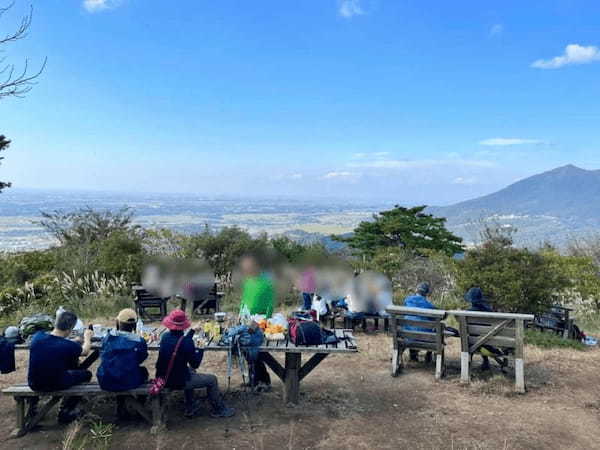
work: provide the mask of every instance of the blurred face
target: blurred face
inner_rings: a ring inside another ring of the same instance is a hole
[[[240,265],[242,273],[245,277],[252,277],[258,275],[258,267],[256,262],[254,258],[250,257],[245,257],[241,260]]]

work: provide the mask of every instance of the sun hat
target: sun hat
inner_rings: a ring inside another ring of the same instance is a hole
[[[127,308],[120,311],[116,319],[118,322],[125,323],[129,323],[136,322],[137,320],[137,316],[136,312],[132,309],[131,308]]]
[[[167,316],[161,321],[163,325],[170,330],[175,331],[181,331],[186,329],[190,327],[191,323],[187,317],[184,311],[180,309],[175,309]]]

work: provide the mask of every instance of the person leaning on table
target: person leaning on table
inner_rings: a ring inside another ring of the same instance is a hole
[[[128,308],[121,310],[116,319],[116,329],[109,331],[102,341],[101,362],[97,371],[97,377],[100,387],[104,390],[114,392],[126,391],[137,388],[148,381],[148,370],[140,365],[148,358],[148,351],[146,341],[134,332],[136,327],[137,315],[134,310]],[[118,396],[117,401],[117,414],[120,420],[127,420],[131,418],[127,410],[124,397]]]
[[[206,388],[212,409],[212,417],[230,417],[235,414],[235,410],[226,406],[221,397],[216,376],[211,374],[200,374],[195,372],[202,360],[204,351],[195,347],[192,337],[194,332],[183,335],[184,331],[190,328],[191,324],[184,311],[176,309],[163,319],[162,323],[169,331],[164,333],[161,339],[158,358],[156,365],[156,377],[167,377],[165,387],[173,389],[184,389],[185,416],[189,418],[194,417],[201,409],[201,404],[194,399],[194,389]],[[168,366],[179,340],[182,340],[175,356],[173,365],[170,373],[167,378]]]
[[[56,320],[54,328],[51,333],[39,331],[33,335],[30,346],[28,376],[28,384],[33,391],[48,392],[64,390],[75,385],[91,381],[92,373],[88,370],[79,369],[79,357],[89,354],[91,347],[92,330],[85,329],[83,345],[68,339],[77,322],[77,316],[69,311],[63,311]],[[75,408],[81,399],[77,397],[64,397],[61,404],[58,416],[59,423],[69,423],[78,418],[82,413]],[[30,401],[29,417],[35,415],[39,397],[33,397]]]

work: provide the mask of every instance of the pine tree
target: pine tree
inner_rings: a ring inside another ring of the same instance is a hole
[[[11,142],[11,141],[7,139],[4,135],[0,135],[0,152],[6,150],[9,146]],[[0,191],[1,193],[4,188],[7,188],[11,186],[11,183],[7,182],[4,182],[0,181]],[[0,163],[4,158],[0,156]]]

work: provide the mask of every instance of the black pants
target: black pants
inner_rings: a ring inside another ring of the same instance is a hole
[[[267,367],[261,354],[259,352],[258,358],[254,361],[248,360],[250,376],[250,386],[254,387],[261,383],[269,385],[271,384],[271,379],[267,369]]]
[[[90,370],[68,370],[65,378],[69,381],[62,386],[57,387],[56,390],[65,390],[75,385],[88,382],[91,380],[92,374]],[[64,397],[61,402],[59,410],[59,416],[62,414],[66,414],[75,409],[82,398],[76,396],[74,397]],[[31,397],[29,400],[29,408],[28,415],[32,415],[37,412],[37,406],[39,402],[39,397]]]

